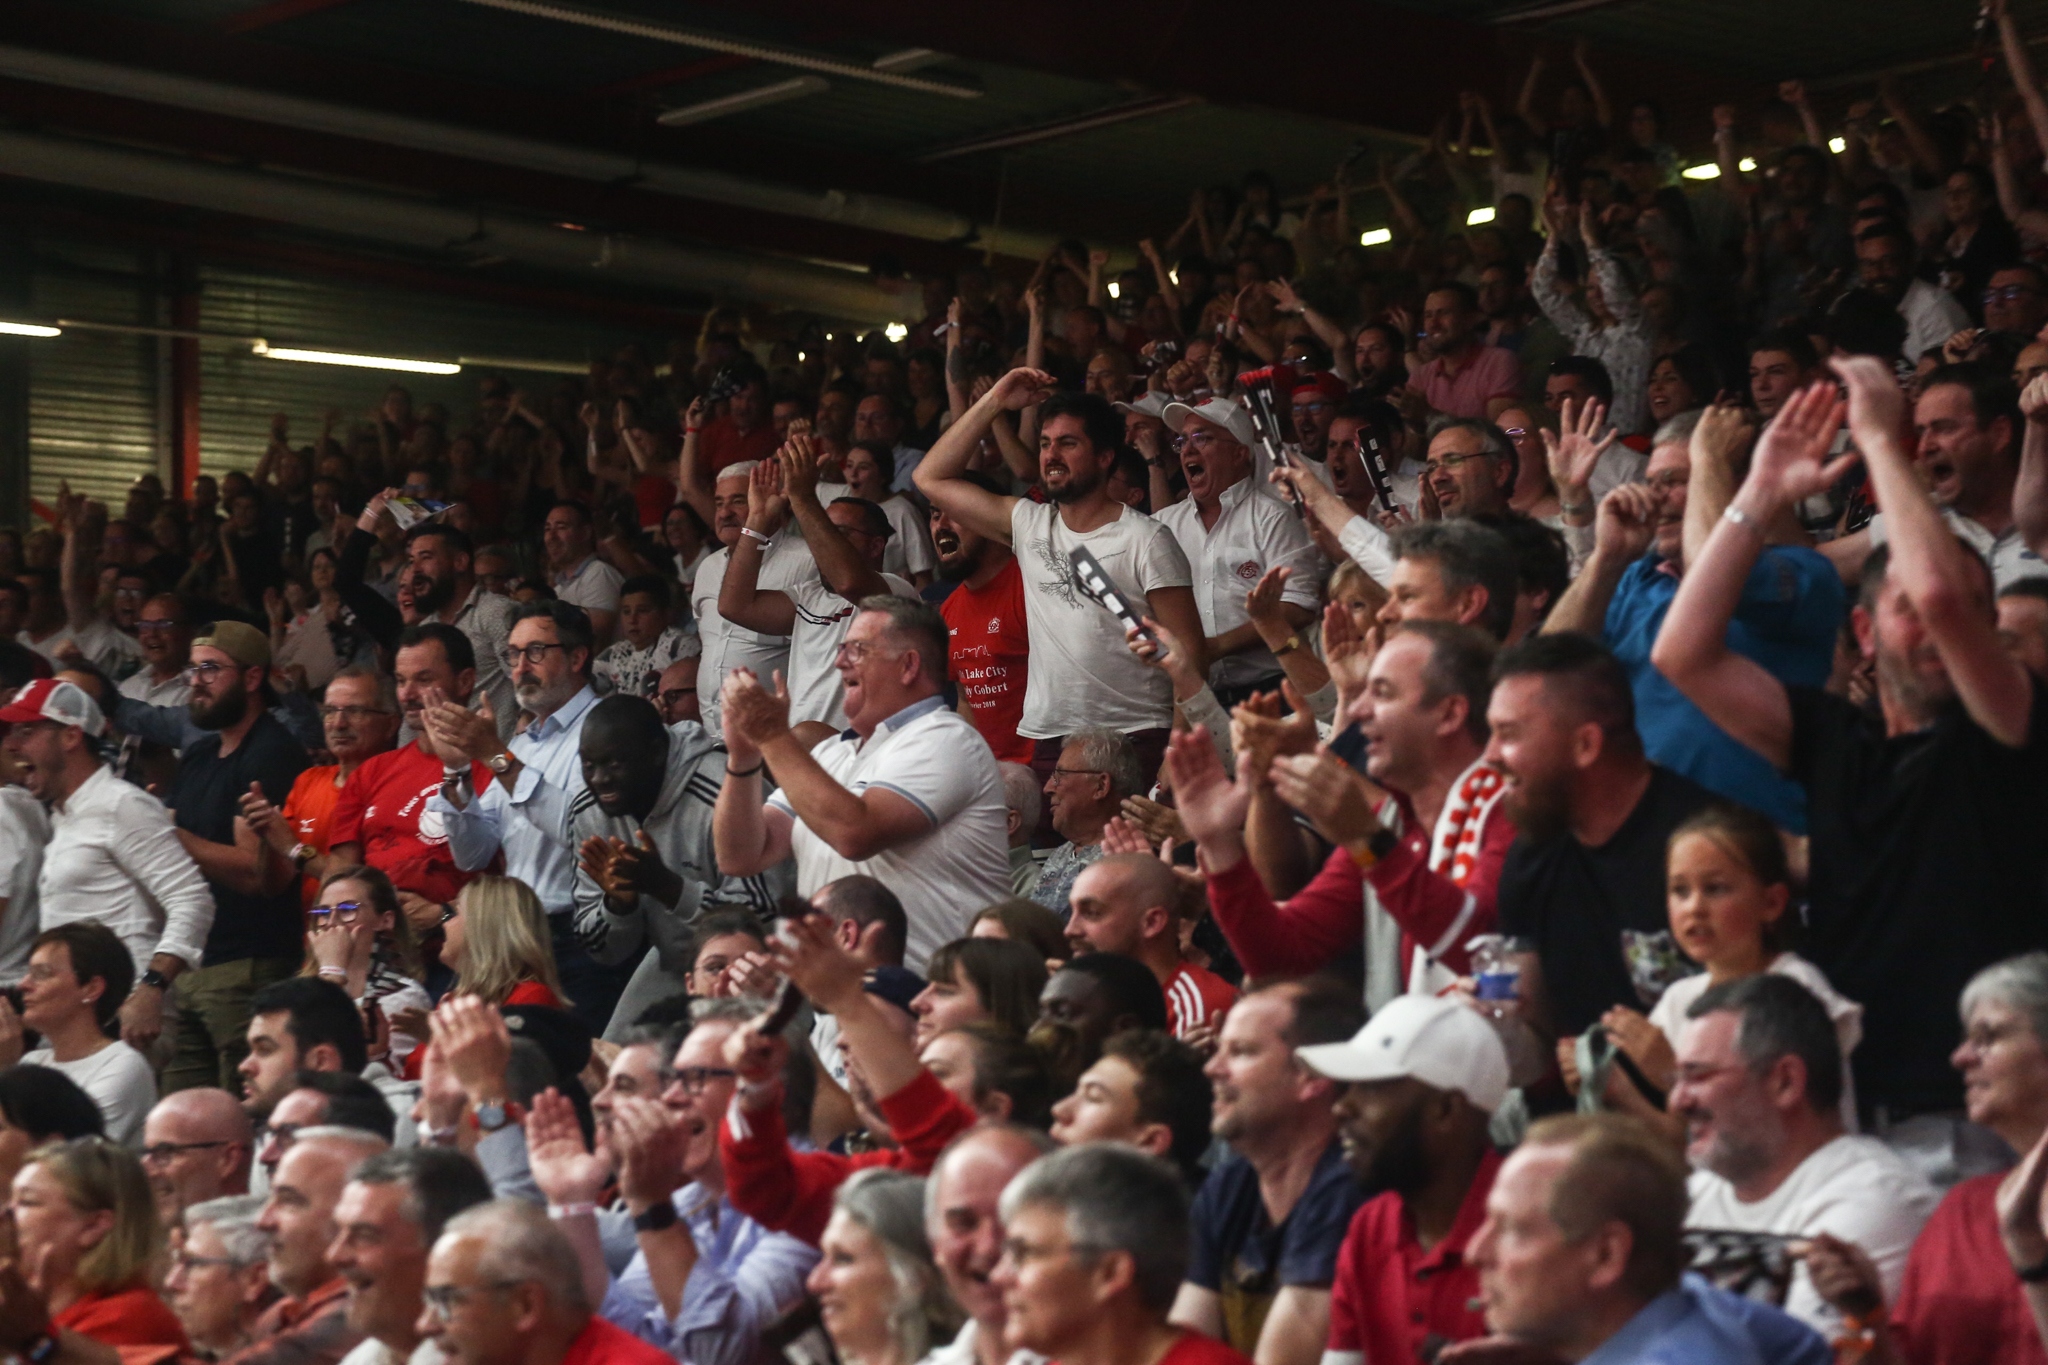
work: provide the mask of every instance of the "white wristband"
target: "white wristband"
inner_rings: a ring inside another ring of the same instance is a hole
[[[748,527],[741,527],[741,534],[760,543],[765,546],[769,543],[771,538],[767,535]]]
[[[552,1221],[594,1215],[598,1205],[587,1201],[579,1201],[566,1204],[558,1204],[550,1203],[547,1207],[548,1216]]]

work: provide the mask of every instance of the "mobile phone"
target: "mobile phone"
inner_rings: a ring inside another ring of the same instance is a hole
[[[760,1019],[759,1032],[763,1035],[779,1034],[786,1029],[795,1018],[803,999],[802,993],[792,980],[784,979],[774,1006]]]

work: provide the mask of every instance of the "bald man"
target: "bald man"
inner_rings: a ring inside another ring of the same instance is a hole
[[[1002,1254],[1004,1239],[998,1204],[1003,1189],[1023,1169],[1051,1149],[1050,1139],[1037,1130],[1006,1124],[986,1124],[968,1131],[946,1148],[929,1175],[926,1228],[934,1259],[951,1295],[967,1317],[946,1356],[960,1362],[1006,1361],[1008,1354],[1002,1347],[1008,1312],[1002,1291],[989,1278]]]
[[[1105,856],[1085,869],[1075,881],[1069,899],[1071,914],[1065,932],[1076,957],[1089,952],[1115,953],[1137,959],[1152,970],[1166,996],[1171,1031],[1184,1038],[1194,1029],[1213,1029],[1238,995],[1229,982],[1182,957],[1179,908],[1185,892],[1176,871],[1156,858],[1136,853]]]
[[[335,1211],[346,1183],[362,1161],[390,1147],[380,1136],[358,1129],[316,1125],[301,1131],[278,1165],[256,1227],[270,1238],[269,1273],[272,1284],[286,1296],[258,1319],[255,1343],[227,1359],[226,1365],[334,1365],[363,1339],[347,1322],[347,1284],[327,1257],[339,1234]]]
[[[248,1193],[254,1141],[251,1120],[239,1100],[224,1089],[205,1087],[176,1091],[160,1100],[146,1116],[140,1155],[164,1227],[176,1227],[185,1208],[217,1198]]]

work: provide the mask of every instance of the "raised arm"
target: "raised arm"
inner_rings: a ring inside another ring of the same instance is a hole
[[[949,426],[913,470],[914,485],[929,501],[950,516],[980,534],[1010,544],[1010,520],[1015,498],[990,494],[961,478],[981,438],[987,433],[999,411],[1017,411],[1044,401],[1054,390],[1054,377],[1044,371],[1026,367],[1007,372],[962,418]]]
[[[1614,122],[1612,108],[1603,86],[1590,60],[1589,46],[1584,38],[1576,40],[1573,47],[1574,63],[1593,100],[1597,123],[1604,128],[1612,128]]]
[[[68,625],[75,632],[84,630],[98,618],[95,576],[87,564],[89,511],[87,499],[83,494],[72,494],[66,485],[60,485],[58,500],[64,528],[64,538],[60,561],[60,584]]]
[[[1974,565],[1918,479],[1911,456],[1899,436],[1905,416],[1905,398],[1889,368],[1870,357],[1853,357],[1830,362],[1849,389],[1851,431],[1863,453],[1878,505],[1885,515],[1890,557],[1887,577],[1904,591],[1932,639],[1971,718],[2001,744],[2016,748],[2028,742],[2034,692],[2030,676],[1999,640],[1980,564]]]
[[[719,614],[736,624],[763,634],[788,635],[794,630],[795,607],[788,595],[777,590],[760,590],[757,585],[765,541],[786,514],[787,504],[781,490],[781,471],[778,462],[766,459],[756,466],[749,478],[747,520],[743,532],[730,549],[726,574],[721,582],[718,604]]]
[[[828,589],[854,603],[865,597],[888,593],[889,586],[881,573],[869,565],[827,514],[816,493],[818,479],[815,449],[808,435],[796,434],[777,452],[786,498]]]
[[[1947,173],[1947,159],[1938,142],[1934,139],[1915,109],[1905,98],[1894,76],[1880,77],[1878,88],[1880,98],[1906,138],[1920,169],[1929,175],[1939,177]]]
[[[1689,564],[1697,559],[1740,484],[1734,473],[1755,437],[1756,429],[1749,410],[1731,405],[1715,405],[1704,411],[1689,443],[1690,472],[1683,526],[1684,561]]]
[[[1548,134],[1548,123],[1536,110],[1536,97],[1545,63],[1545,56],[1540,49],[1533,58],[1518,96],[1516,109],[1535,137],[1541,139]],[[1499,143],[1496,139],[1493,144],[1498,154]]]
[[[1829,487],[1856,460],[1854,455],[1826,459],[1844,411],[1829,383],[1817,383],[1790,398],[1758,445],[1748,477],[1705,543],[1697,562],[1689,565],[1651,652],[1651,663],[1718,726],[1783,770],[1791,758],[1792,714],[1786,686],[1761,665],[1729,648],[1726,635],[1751,571],[1764,548],[1764,530],[1787,504]]]
[[[700,451],[700,433],[705,414],[705,405],[701,396],[692,400],[683,418],[683,436],[678,466],[677,503],[694,509],[706,527],[716,525],[712,472],[706,467]]]
[[[2028,384],[2021,398],[2021,407],[2026,419],[2019,471],[2013,494],[2013,510],[2016,522],[2026,543],[2037,554],[2048,558],[2048,376],[2038,376]]]
[[[1542,634],[1574,632],[1602,638],[1607,610],[1623,575],[1650,548],[1658,513],[1657,499],[1646,484],[1624,484],[1611,491],[1598,507],[1595,548],[1586,565],[1572,581],[1541,626]]]
[[[2048,147],[2048,97],[2044,97],[2032,65],[2031,57],[2006,0],[1992,0],[1992,7],[1998,27],[2004,56],[2012,81],[2019,94],[2041,146]]]
[[[1177,319],[1181,314],[1183,302],[1173,277],[1158,248],[1149,237],[1139,242],[1140,252],[1152,270],[1158,291]]]

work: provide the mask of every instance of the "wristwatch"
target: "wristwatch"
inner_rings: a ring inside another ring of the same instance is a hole
[[[1276,658],[1283,657],[1302,648],[1304,642],[1297,632],[1296,634],[1291,634],[1283,644],[1271,651]]]
[[[145,970],[140,977],[138,985],[151,986],[161,991],[168,991],[171,981],[156,969],[152,967]]]
[[[312,846],[302,841],[294,845],[288,857],[295,868],[302,868],[306,862],[318,855],[318,850]]]
[[[482,761],[486,767],[495,774],[501,776],[508,771],[513,761],[513,756],[507,751],[502,751]]]
[[[475,1117],[478,1128],[484,1134],[492,1133],[505,1127],[510,1120],[505,1106],[502,1102],[490,1101],[476,1106]]]
[[[678,1220],[678,1215],[671,1200],[662,1200],[650,1206],[632,1219],[634,1231],[651,1233],[661,1231],[674,1225]]]

